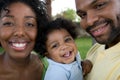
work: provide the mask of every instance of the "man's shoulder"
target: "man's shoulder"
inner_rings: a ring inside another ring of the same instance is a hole
[[[89,56],[95,53],[100,47],[104,47],[105,46],[98,43],[97,43],[93,45],[90,49],[87,54],[87,56]]]

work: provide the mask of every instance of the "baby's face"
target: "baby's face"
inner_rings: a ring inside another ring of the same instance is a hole
[[[77,53],[77,48],[75,43],[71,35],[64,29],[59,29],[61,30],[54,30],[53,32],[49,33],[49,35],[47,37],[47,42],[46,43],[48,55],[47,56],[51,59],[57,62],[64,63],[62,64],[67,64],[73,62],[75,59],[75,57]]]

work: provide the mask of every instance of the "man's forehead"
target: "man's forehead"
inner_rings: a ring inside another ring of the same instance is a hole
[[[80,5],[78,6],[89,5],[95,3],[100,0],[75,0],[77,6]]]
[[[110,0],[75,0],[76,4],[78,3],[83,4],[93,4],[97,2],[106,1],[112,1]]]
[[[87,7],[93,6],[95,4],[99,2],[103,2],[112,1],[110,0],[75,0],[76,4],[76,8],[79,9],[77,8],[83,9]]]

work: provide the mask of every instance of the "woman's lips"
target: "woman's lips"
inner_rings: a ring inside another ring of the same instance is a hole
[[[25,50],[27,46],[27,42],[12,42],[10,43],[12,48],[17,51],[21,51]]]

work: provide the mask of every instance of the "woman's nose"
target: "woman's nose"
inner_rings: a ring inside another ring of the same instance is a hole
[[[25,30],[23,26],[16,26],[15,28],[14,35],[16,36],[20,36],[18,37],[23,36],[24,36],[25,32]]]

